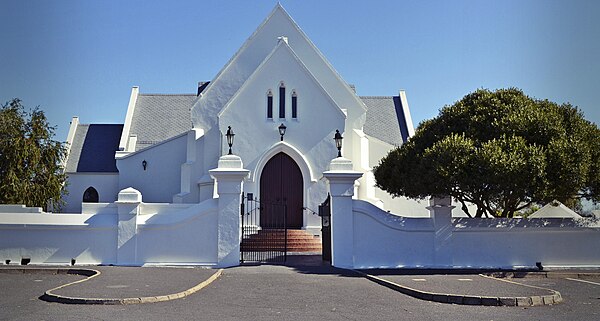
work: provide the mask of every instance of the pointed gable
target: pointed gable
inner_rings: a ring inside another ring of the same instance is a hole
[[[300,90],[300,92],[321,92],[321,98],[326,100],[327,104],[304,103],[309,107],[319,106],[323,108],[330,108],[342,118],[347,118],[344,113],[325,89],[303,63],[288,44],[286,41],[280,41],[272,51],[246,81],[220,112],[218,117],[221,117],[231,105],[236,103],[239,96],[243,94],[249,87],[259,85],[255,91],[259,96],[263,96],[267,89],[274,89],[278,87],[279,80],[283,81],[286,87]],[[317,95],[303,95],[302,100],[314,98]],[[260,110],[256,110],[257,113],[264,113],[262,104],[257,104],[260,105]],[[318,110],[312,110],[314,113]],[[310,111],[302,111],[306,113]]]
[[[219,73],[204,92],[192,109],[192,120],[195,127],[207,130],[216,124],[217,115],[250,76],[266,58],[277,43],[278,36],[286,36],[290,46],[298,57],[319,82],[337,104],[348,110],[348,117],[352,122],[358,121],[357,127],[362,127],[364,120],[365,106],[351,89],[341,78],[319,51],[282,7],[278,3],[270,14]]]
[[[243,158],[249,167],[256,166],[264,151],[272,148],[274,143],[278,143],[280,138],[277,128],[283,122],[286,126],[285,142],[309,159],[310,165],[323,171],[329,162],[328,152],[336,151],[333,138],[336,127],[343,130],[347,116],[343,111],[285,41],[280,41],[272,51],[229,101],[219,114],[218,119],[220,133],[230,126],[236,130],[236,154]],[[270,118],[267,110],[268,92],[273,92],[274,107],[284,100],[283,115],[279,114],[277,107]],[[292,116],[291,97],[298,98],[296,117]],[[279,88],[286,88],[282,92]]]

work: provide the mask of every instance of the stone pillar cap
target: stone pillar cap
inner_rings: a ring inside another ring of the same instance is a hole
[[[441,198],[442,197],[431,197],[429,201],[430,206],[451,206],[452,204],[452,200],[450,196],[449,196]]]
[[[219,158],[218,165],[218,169],[243,169],[243,165],[242,161],[240,157],[236,155],[224,155]]]
[[[351,160],[343,157],[337,157],[330,162],[329,166],[329,170],[332,171],[352,171],[353,169],[353,165]]]
[[[123,203],[141,203],[142,201],[142,194],[137,190],[131,187],[121,190],[118,194],[118,201],[116,202]]]

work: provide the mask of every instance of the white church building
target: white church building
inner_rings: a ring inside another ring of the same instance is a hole
[[[392,197],[375,186],[372,168],[391,150],[407,141],[414,132],[406,96],[403,90],[386,97],[358,96],[352,86],[345,82],[281,6],[277,4],[265,20],[210,82],[201,82],[192,94],[148,94],[133,86],[124,124],[83,124],[73,117],[67,139],[69,151],[65,164],[69,191],[63,211],[52,213],[19,205],[0,205],[0,264],[37,264],[194,265],[224,267],[239,265],[246,253],[266,252],[253,247],[252,238],[264,231],[276,231],[273,214],[259,206],[259,220],[247,224],[244,220],[251,209],[245,208],[251,200],[285,205],[288,232],[322,236],[324,260],[329,248],[331,265],[344,268],[471,268],[600,267],[600,220],[583,218],[493,219],[457,218],[461,213],[448,198],[417,201]],[[330,206],[318,216],[319,207],[327,198]],[[341,151],[333,138],[343,136]],[[246,235],[246,226],[257,229]]]
[[[216,76],[210,82],[200,82],[196,92],[188,94],[149,94],[133,86],[124,125],[80,124],[77,116],[73,118],[67,139],[69,151],[66,167],[69,183],[64,212],[81,213],[81,202],[114,202],[120,190],[131,186],[142,193],[144,202],[163,203],[199,203],[215,196],[215,183],[208,171],[217,167],[219,157],[229,152],[225,134],[230,126],[235,133],[233,152],[241,158],[246,169],[250,170],[250,177],[244,183],[244,193],[251,193],[260,200],[286,200],[290,213],[288,223],[295,228],[320,230],[320,218],[312,214],[327,195],[323,172],[327,170],[329,161],[337,155],[334,135],[337,129],[343,134],[343,156],[352,160],[355,170],[365,174],[356,183],[356,197],[393,212],[402,210],[401,206],[409,203],[408,216],[428,216],[424,206],[401,199],[394,200],[386,193],[376,188],[371,170],[387,152],[406,141],[414,132],[405,92],[401,90],[388,96],[358,96],[353,86],[346,83],[279,3],[264,21]],[[282,124],[286,129],[283,137],[278,130]]]

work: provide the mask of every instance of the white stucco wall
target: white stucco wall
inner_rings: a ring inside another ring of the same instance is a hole
[[[355,268],[392,267],[465,268],[535,268],[536,262],[541,262],[543,266],[559,268],[576,267],[600,267],[600,224],[598,220],[544,219],[477,219],[461,218],[448,220],[448,225],[436,223],[435,218],[408,218],[390,214],[364,201],[354,200],[353,205],[353,243],[351,247]]]
[[[6,260],[11,260],[11,264],[20,264],[21,258],[30,258],[32,264],[70,264],[71,259],[75,259],[77,264],[110,264],[116,261],[116,242],[117,236],[115,207],[105,203],[93,204],[95,214],[67,214],[45,213],[25,213],[26,209],[22,211],[0,212],[0,259],[4,264]]]
[[[138,233],[135,240],[139,245],[137,252],[137,261],[142,264],[181,264],[204,265],[216,265],[217,259],[217,219],[216,200],[212,199],[200,204],[183,204],[179,205],[171,204],[142,204],[140,214],[138,218]]]
[[[82,208],[81,204],[83,199],[83,192],[89,187],[94,187],[98,193],[99,198],[99,202],[104,203],[113,202],[116,200],[118,192],[119,173],[68,173],[67,184],[67,189],[69,193],[62,198],[65,200],[66,204],[61,212],[68,213],[81,213]]]
[[[217,199],[212,199],[199,204],[156,204],[140,203],[138,213],[134,216],[135,224],[134,234],[119,246],[119,238],[123,235],[119,231],[119,203],[104,203],[84,204],[83,214],[66,214],[44,213],[40,211],[30,211],[30,208],[0,208],[0,259],[4,265],[7,259],[13,264],[20,264],[21,258],[31,258],[31,264],[48,264],[69,265],[74,258],[77,264],[118,264],[122,261],[133,265],[176,264],[217,266]],[[118,256],[120,248],[132,248],[131,252]]]
[[[120,172],[118,186],[119,190],[132,187],[141,192],[144,198],[144,202],[168,203],[173,201],[173,196],[181,191],[181,165],[186,162],[187,137],[187,133],[173,138],[121,158],[117,158],[117,167]],[[147,162],[147,167],[144,171],[142,164],[144,160]]]

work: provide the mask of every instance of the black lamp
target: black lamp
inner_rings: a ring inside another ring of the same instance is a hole
[[[281,141],[283,141],[283,136],[285,135],[287,127],[282,123],[278,128],[280,136],[281,136]]]
[[[336,147],[338,150],[338,156],[336,157],[342,157],[341,153],[342,143],[343,138],[339,131],[339,130],[336,129],[336,132],[334,138],[336,146]]]
[[[226,134],[227,142],[227,143],[229,147],[228,155],[231,155],[232,153],[232,147],[234,139],[235,134],[234,133],[230,126],[228,126],[228,129]]]
[[[142,161],[143,170],[145,171],[147,166],[147,161],[145,160]]]

